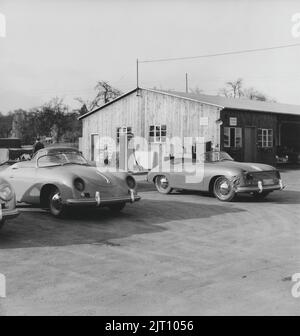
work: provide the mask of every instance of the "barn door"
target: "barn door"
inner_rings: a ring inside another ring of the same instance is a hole
[[[255,162],[256,160],[256,131],[255,127],[245,127],[245,139],[244,143],[245,143],[244,157],[244,161],[247,162]]]

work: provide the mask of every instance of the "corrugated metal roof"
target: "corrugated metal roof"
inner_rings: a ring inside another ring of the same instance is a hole
[[[300,115],[300,105],[295,105],[278,103],[274,102],[268,102],[253,100],[242,98],[237,99],[214,95],[198,94],[175,91],[154,90],[154,89],[139,88],[139,89],[179,97],[185,99],[189,99],[194,101],[198,101],[205,104],[215,105],[221,108],[226,108],[242,110],[262,112],[276,113],[294,115]],[[78,119],[82,119],[98,111],[132,93],[138,89],[134,89],[118,97],[114,100],[98,108],[83,115]]]
[[[296,115],[300,115],[300,105],[295,105],[285,104],[273,102],[268,102],[253,100],[242,98],[237,99],[233,98],[229,98],[221,96],[216,96],[203,94],[199,94],[187,93],[175,91],[167,91],[155,90],[155,91],[177,96],[179,97],[191,99],[201,102],[221,106],[224,108],[229,108],[234,109],[255,111],[262,112],[279,113]]]

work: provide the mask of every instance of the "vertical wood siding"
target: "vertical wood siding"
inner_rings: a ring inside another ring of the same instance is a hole
[[[219,129],[216,122],[220,117],[219,108],[211,105],[203,104],[199,102],[145,90],[140,90],[139,96],[134,92],[111,104],[83,119],[83,130],[82,149],[84,154],[87,158],[91,158],[91,134],[97,133],[100,137],[107,136],[112,137],[116,142],[116,133],[117,127],[130,126],[135,136],[145,137],[149,142],[149,131],[150,125],[167,125],[167,138],[177,137],[204,137],[206,141],[211,141],[217,145]],[[208,117],[208,126],[200,125],[200,118]]]

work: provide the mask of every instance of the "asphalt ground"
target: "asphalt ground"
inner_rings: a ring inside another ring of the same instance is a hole
[[[0,298],[0,315],[142,315],[205,315],[209,314],[224,315],[238,314],[275,315],[300,314],[300,299],[292,296],[293,274],[300,272],[300,170],[286,170],[281,174],[287,187],[284,191],[271,194],[265,201],[257,202],[251,196],[240,197],[232,203],[223,203],[210,196],[196,192],[183,192],[166,195],[159,194],[142,177],[138,178],[142,201],[127,206],[121,214],[115,214],[106,209],[98,209],[74,212],[66,219],[55,219],[48,212],[30,207],[21,207],[19,217],[7,223],[0,232],[0,272],[6,276],[7,298]]]

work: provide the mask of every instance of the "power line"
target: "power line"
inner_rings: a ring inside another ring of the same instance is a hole
[[[170,58],[166,58],[147,60],[142,60],[138,62],[140,63],[147,63],[162,62],[171,61],[186,60],[191,59],[206,58],[213,57],[230,55],[239,54],[252,53],[256,52],[274,50],[288,48],[299,46],[300,46],[300,42],[295,44],[281,45],[277,46],[262,48],[250,49],[246,49],[242,50],[225,52],[212,54],[207,54],[195,56],[179,57]]]

